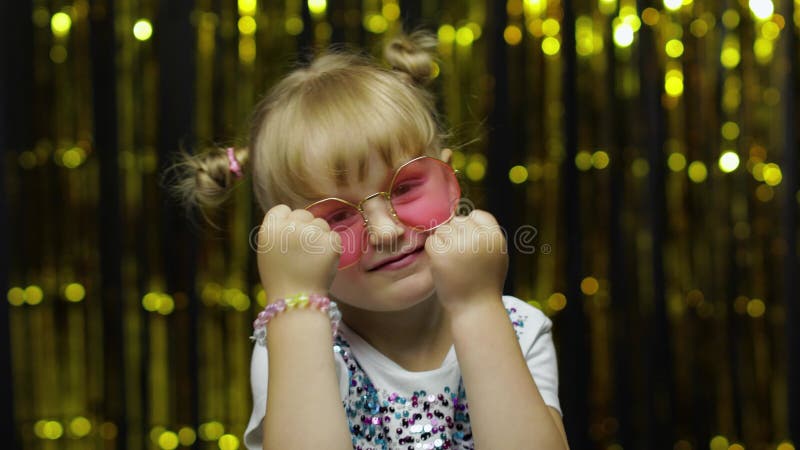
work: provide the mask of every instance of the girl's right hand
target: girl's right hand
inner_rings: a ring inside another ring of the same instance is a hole
[[[303,209],[291,210],[287,205],[281,204],[272,208],[266,213],[257,235],[257,261],[260,278],[268,299],[272,300],[289,297],[301,293],[316,293],[326,295],[336,273],[341,249],[341,242],[338,233],[331,230],[327,222],[320,218],[316,218],[308,211]]]

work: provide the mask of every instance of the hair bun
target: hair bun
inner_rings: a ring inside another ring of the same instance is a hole
[[[231,170],[231,162],[226,149],[215,147],[194,155],[190,154],[185,151],[179,152],[179,161],[165,171],[165,181],[170,187],[171,192],[188,210],[193,207],[208,208],[214,208],[220,206],[229,196],[232,189],[238,180],[239,176]],[[249,150],[245,148],[236,148],[233,156],[241,171],[246,168],[249,158]]]
[[[437,39],[432,33],[425,31],[417,31],[409,35],[400,35],[392,39],[384,48],[384,58],[393,68],[409,76],[414,83],[422,85],[427,84],[433,77],[433,53],[437,46]]]

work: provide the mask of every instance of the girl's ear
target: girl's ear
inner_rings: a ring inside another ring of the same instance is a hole
[[[440,157],[441,160],[449,164],[450,160],[451,157],[453,153],[451,149],[446,148],[441,150]]]

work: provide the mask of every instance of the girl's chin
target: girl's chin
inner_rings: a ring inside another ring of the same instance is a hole
[[[387,285],[380,283],[355,284],[344,282],[348,286],[344,289],[336,289],[336,282],[331,289],[331,293],[342,301],[353,306],[374,311],[389,311],[406,309],[429,299],[436,292],[430,271],[424,271],[415,273]]]
[[[432,299],[433,291],[419,296],[413,296],[405,294],[402,298],[398,297],[391,299],[385,298],[379,303],[368,303],[362,307],[375,312],[397,312],[406,310],[414,307]]]
[[[401,309],[410,308],[430,300],[435,294],[435,289],[432,283],[425,286],[419,286],[419,288],[414,290],[409,289],[409,290],[399,293],[395,301],[392,306],[397,306]]]

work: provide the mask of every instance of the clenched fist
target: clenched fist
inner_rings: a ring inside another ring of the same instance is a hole
[[[495,219],[489,212],[474,209],[468,216],[456,216],[450,222],[439,227],[426,241],[425,249],[430,258],[433,277],[438,299],[447,310],[454,311],[469,307],[476,303],[499,300],[502,296],[503,287],[508,267],[508,259],[505,235]]]
[[[327,222],[302,209],[294,210],[282,204],[272,208],[266,213],[257,235],[256,253],[260,279],[269,299],[283,298],[301,293],[313,293],[326,294],[336,274],[341,246],[339,234],[331,230]]]

